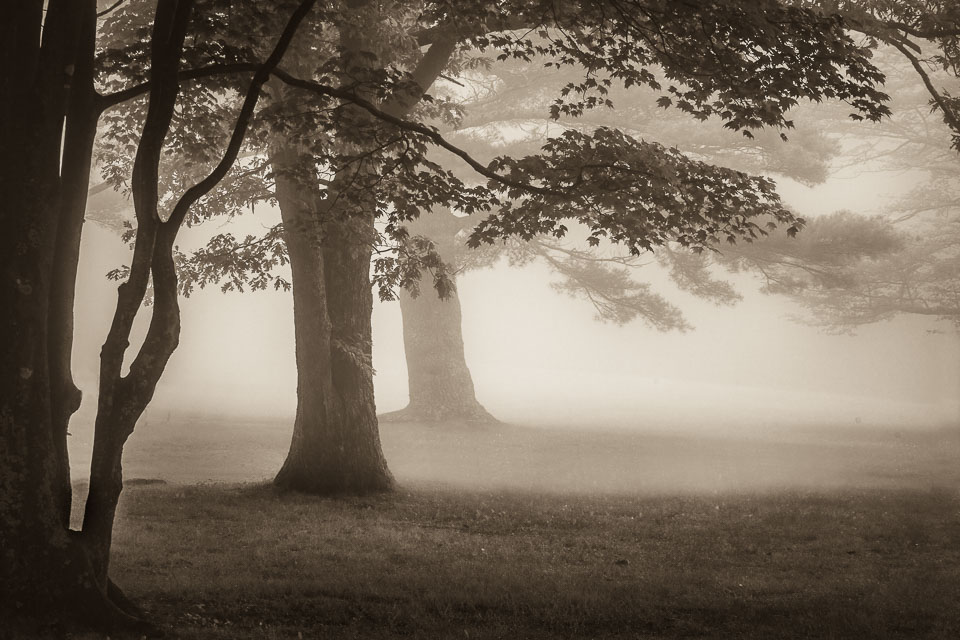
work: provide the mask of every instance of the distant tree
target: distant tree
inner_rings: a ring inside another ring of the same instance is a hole
[[[960,325],[960,182],[957,178],[960,160],[944,143],[943,127],[931,121],[923,107],[905,113],[877,142],[854,149],[859,163],[870,158],[884,170],[917,174],[916,187],[899,201],[891,202],[882,214],[869,215],[841,212],[811,220],[800,239],[789,241],[777,233],[761,242],[723,249],[716,257],[717,262],[732,269],[752,271],[761,275],[765,292],[785,295],[805,306],[808,312],[803,321],[836,331],[851,332],[859,326],[906,314],[931,316]]]
[[[180,333],[176,278],[171,247],[190,205],[212,187],[233,162],[262,86],[314,1],[300,2],[269,58],[259,65],[245,92],[243,108],[229,127],[231,142],[212,172],[174,202],[169,215],[161,218],[158,208],[158,168],[174,111],[178,105],[181,55],[187,32],[196,24],[193,1],[158,2],[152,25],[138,34],[149,53],[149,83],[138,90],[149,97],[131,178],[138,224],[136,246],[128,280],[120,287],[114,319],[101,354],[100,383],[89,491],[81,530],[70,530],[71,482],[66,442],[68,421],[81,402],[71,374],[74,292],[93,142],[100,116],[118,97],[97,92],[98,5],[90,2],[20,2],[6,11],[0,38],[3,55],[0,67],[0,138],[6,146],[0,181],[0,363],[0,609],[6,634],[28,633],[30,620],[59,626],[62,634],[82,623],[105,630],[145,628],[137,609],[109,579],[109,556],[115,512],[122,487],[121,458],[123,445],[150,399]],[[143,299],[148,280],[152,278],[155,302],[147,335],[125,375],[122,371],[133,321]],[[202,18],[217,21],[230,17],[212,9]]]
[[[766,292],[787,295],[808,309],[803,321],[834,331],[851,332],[859,326],[906,314],[930,316],[958,324],[960,315],[960,172],[955,123],[944,114],[936,97],[931,99],[931,87],[945,86],[960,90],[960,69],[957,65],[958,49],[954,46],[930,57],[921,68],[920,82],[913,60],[891,47],[879,50],[877,57],[889,71],[887,85],[892,96],[893,118],[866,134],[841,118],[822,117],[817,124],[844,149],[832,164],[849,172],[865,166],[871,171],[910,176],[914,187],[876,212],[842,212],[810,221],[802,237],[793,242],[776,233],[761,242],[725,248],[715,256],[719,263],[737,270],[749,270],[760,274]],[[952,29],[942,20],[937,28],[953,33],[960,32],[960,18],[955,17]],[[930,29],[919,23],[911,30]],[[951,149],[949,132],[955,133]],[[939,91],[949,97],[951,89]]]
[[[885,219],[841,212],[812,220],[802,241],[785,246],[780,237],[724,253],[721,262],[736,270],[760,272],[766,292],[786,295],[806,306],[809,312],[805,321],[839,331],[848,332],[861,325],[884,320],[900,314],[916,314],[937,317],[960,325],[960,269],[960,238],[957,219],[941,221],[907,231]]]
[[[556,291],[585,300],[595,309],[597,320],[623,325],[637,319],[660,331],[690,329],[680,309],[637,277],[638,269],[652,258],[572,246],[570,242],[544,235],[526,241],[515,239],[479,250],[466,247],[466,238],[477,220],[447,211],[434,211],[406,224],[410,236],[429,241],[446,266],[451,282],[444,299],[431,286],[399,291],[410,400],[407,408],[381,415],[381,421],[452,421],[485,422],[495,420],[477,400],[464,352],[459,294],[454,277],[470,270],[487,267],[504,258],[514,267],[540,261],[561,279],[552,285]],[[512,61],[474,71],[464,78],[459,92],[468,95],[461,105],[464,114],[448,136],[479,158],[500,152],[519,153],[531,151],[550,131],[568,129],[588,131],[599,126],[617,126],[627,131],[641,133],[656,130],[660,139],[693,156],[740,170],[783,174],[810,185],[826,178],[827,163],[839,145],[809,128],[792,133],[789,145],[772,131],[759,131],[753,139],[705,124],[692,124],[685,114],[656,107],[657,92],[637,88],[630,90],[611,88],[609,96],[620,107],[614,110],[596,110],[577,118],[550,119],[547,115],[551,98],[576,77],[576,70],[550,74],[539,73],[535,62]],[[707,258],[663,245],[655,255],[679,288],[720,305],[734,304],[740,297],[730,284],[712,276]]]

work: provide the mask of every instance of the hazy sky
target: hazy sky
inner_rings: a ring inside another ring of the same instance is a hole
[[[800,310],[781,298],[759,294],[752,276],[733,276],[745,298],[738,306],[720,308],[676,291],[655,267],[644,268],[641,275],[684,310],[695,329],[687,333],[660,333],[638,322],[622,327],[597,323],[589,304],[557,294],[548,285],[550,277],[545,267],[534,265],[518,270],[504,266],[465,275],[459,282],[467,356],[481,401],[499,418],[534,423],[657,428],[731,428],[816,422],[851,424],[936,424],[960,422],[960,338],[949,324],[912,316],[861,328],[856,336],[832,335],[788,319]],[[293,349],[292,300],[289,293],[222,294],[212,288],[183,302],[183,336],[148,412],[180,410],[289,418],[294,413],[296,378]],[[116,284],[104,281],[103,273],[129,260],[129,251],[109,232],[89,223],[85,230],[77,315],[77,377],[87,394],[83,412],[92,412],[98,354],[113,310]],[[846,173],[812,189],[780,179],[780,192],[802,215],[813,216],[843,208],[868,212],[879,211],[886,200],[910,188],[908,176]],[[378,411],[393,410],[406,404],[406,382],[399,305],[378,302],[374,316],[374,354]],[[277,213],[262,207],[237,235],[275,223]],[[227,231],[210,227],[205,233]]]

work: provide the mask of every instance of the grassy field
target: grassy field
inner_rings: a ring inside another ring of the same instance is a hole
[[[436,429],[417,425],[384,425],[385,448],[401,486],[394,495],[331,499],[277,494],[265,483],[196,483],[198,472],[222,479],[239,468],[254,476],[282,457],[285,438],[262,429],[213,424],[169,429],[166,450],[159,439],[132,448],[127,477],[163,477],[165,481],[133,481],[124,492],[115,539],[114,578],[176,639],[310,638],[960,638],[960,435],[954,429],[907,434],[894,431],[796,432],[735,441],[678,435],[537,430],[509,427]],[[224,449],[207,449],[202,472],[197,470],[198,432],[219,440]],[[264,438],[259,451],[269,462],[255,462],[247,452],[253,438]],[[234,440],[222,440],[226,429],[233,429]]]
[[[394,495],[369,498],[324,499],[276,494],[267,486],[188,486],[146,485],[128,488],[116,539],[114,577],[175,638],[932,638],[960,638],[960,498],[956,491],[861,491],[832,494],[784,493],[698,497],[561,496],[514,492],[466,492],[426,486],[409,487]]]

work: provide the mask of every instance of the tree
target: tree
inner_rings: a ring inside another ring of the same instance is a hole
[[[137,609],[109,579],[109,555],[115,511],[122,486],[121,459],[123,445],[151,397],[165,365],[178,340],[179,317],[172,245],[189,207],[221,178],[234,161],[261,88],[314,2],[302,1],[287,23],[270,57],[259,67],[250,82],[227,149],[214,170],[177,200],[167,219],[159,217],[157,175],[166,135],[178,100],[181,53],[193,13],[193,1],[158,2],[149,36],[148,108],[133,167],[132,184],[138,222],[137,241],[128,280],[120,287],[114,320],[102,352],[99,397],[89,494],[81,530],[70,530],[71,492],[66,442],[67,426],[81,399],[71,376],[72,317],[78,253],[94,138],[100,114],[118,98],[96,91],[97,2],[23,2],[10,9],[3,33],[3,64],[0,70],[2,133],[9,161],[3,166],[0,256],[0,354],[3,362],[0,390],[0,609],[8,632],[26,631],[37,619],[70,627],[82,623],[104,629],[145,628]],[[125,376],[122,371],[132,323],[144,297],[148,279],[152,277],[155,302],[148,334]]]
[[[729,238],[760,237],[763,223],[778,221],[796,231],[800,224],[781,207],[769,181],[697,161],[657,144],[638,140],[613,127],[562,131],[532,155],[479,162],[432,127],[428,117],[441,115],[445,107],[424,94],[447,65],[456,70],[460,52],[470,49],[493,52],[502,59],[540,57],[549,66],[580,66],[585,75],[563,89],[547,109],[551,117],[580,116],[607,105],[613,84],[650,86],[664,93],[660,103],[700,119],[720,118],[729,129],[747,132],[762,127],[790,127],[785,113],[801,99],[838,99],[850,103],[860,118],[879,119],[887,112],[878,85],[883,75],[869,62],[869,48],[851,40],[838,17],[775,2],[720,2],[699,6],[612,1],[585,5],[552,2],[430,3],[418,10],[387,15],[366,3],[345,3],[333,31],[339,33],[341,49],[312,63],[312,77],[276,74],[306,106],[306,95],[317,98],[317,130],[325,144],[303,149],[301,176],[319,175],[327,183],[321,189],[306,183],[297,202],[308,203],[318,223],[324,270],[309,269],[328,305],[317,329],[332,337],[298,341],[298,349],[318,349],[300,360],[325,369],[318,377],[335,381],[347,372],[340,393],[340,402],[359,410],[330,421],[301,394],[294,440],[279,483],[306,491],[361,490],[388,484],[380,479],[334,478],[318,466],[336,455],[355,456],[339,467],[378,468],[354,457],[379,453],[371,410],[368,332],[367,271],[375,219],[382,221],[381,236],[395,252],[377,255],[374,281],[388,297],[393,285],[409,285],[422,267],[435,267],[435,284],[448,289],[451,283],[432,250],[410,240],[403,224],[435,206],[487,215],[471,230],[471,247],[509,237],[564,236],[572,222],[584,223],[588,243],[609,239],[638,253],[671,241],[698,250]],[[470,185],[425,156],[430,147],[438,147],[464,160],[482,182]],[[220,249],[239,248],[249,258],[277,246],[271,238],[246,242],[218,238]],[[241,259],[212,269],[242,283]],[[350,117],[350,128],[323,113]],[[354,247],[345,255],[336,251],[346,239]],[[662,67],[662,83],[650,68]],[[381,36],[399,34],[387,43]]]
[[[453,139],[477,154],[485,143],[516,152],[550,128],[595,126],[616,118],[623,127],[642,132],[654,129],[685,151],[742,169],[783,175],[808,184],[823,182],[828,171],[844,163],[861,166],[885,159],[884,169],[896,172],[924,169],[929,179],[892,209],[901,226],[913,220],[909,234],[880,220],[844,213],[813,221],[797,241],[782,234],[752,243],[719,249],[714,261],[735,270],[759,273],[766,283],[765,291],[788,294],[810,307],[811,321],[841,330],[903,312],[943,316],[956,314],[956,221],[946,217],[946,210],[956,206],[956,155],[948,150],[949,137],[928,112],[929,93],[912,66],[899,52],[888,47],[877,50],[894,97],[895,119],[870,132],[852,122],[835,105],[798,109],[795,118],[807,126],[791,133],[789,145],[767,135],[737,143],[736,138],[643,108],[654,101],[641,91],[615,97],[615,102],[631,106],[565,122],[545,121],[541,112],[558,80],[528,73],[529,63],[501,64],[470,79],[472,90]],[[685,329],[681,312],[633,278],[640,261],[609,252],[604,256],[563,247],[544,238],[504,246],[505,251],[470,256],[462,238],[473,222],[469,218],[433,215],[419,219],[410,230],[433,241],[455,273],[488,265],[504,252],[511,264],[541,259],[562,278],[556,289],[588,300],[597,310],[598,319],[621,323],[639,317],[660,330]],[[401,294],[408,369],[435,372],[438,379],[450,378],[446,362],[466,368],[462,347],[453,358],[446,349],[410,349],[409,335],[433,336],[431,326],[441,326],[447,336],[459,321],[459,304],[445,305],[429,290],[414,298]],[[733,303],[740,297],[728,284],[710,277],[708,256],[695,256],[661,247],[656,256],[680,288],[722,303]],[[431,405],[410,375],[411,406],[382,417],[395,420],[442,420],[458,414]],[[923,229],[917,224],[920,216],[927,218]],[[456,288],[448,298],[456,302]]]
[[[640,89],[627,90],[611,88],[610,95],[619,109],[592,112],[578,118],[549,119],[546,115],[551,99],[564,85],[576,80],[576,69],[550,75],[538,74],[534,62],[510,61],[472,73],[460,90],[468,94],[462,105],[463,116],[448,135],[477,158],[491,156],[498,150],[515,154],[527,152],[551,130],[570,129],[589,130],[598,126],[617,126],[630,131],[643,132],[656,129],[662,138],[687,153],[740,170],[781,174],[810,185],[826,178],[826,160],[837,151],[837,144],[809,129],[792,133],[789,145],[771,131],[758,132],[753,139],[703,124],[693,126],[684,114],[656,108],[656,92]],[[634,256],[580,249],[548,237],[513,241],[481,250],[466,248],[466,236],[476,221],[469,217],[434,211],[406,224],[410,234],[430,241],[451,275],[489,266],[505,256],[512,266],[537,261],[545,264],[561,279],[553,285],[557,291],[590,302],[599,321],[623,324],[639,319],[659,331],[688,330],[682,311],[633,275],[647,261]],[[485,422],[493,419],[477,400],[464,353],[458,288],[452,286],[444,299],[430,287],[399,291],[409,385],[410,404],[403,409],[381,415],[381,421],[445,422],[450,421]],[[656,255],[679,288],[721,305],[734,303],[741,298],[729,284],[710,276],[707,258],[662,247]]]
[[[920,314],[948,320],[956,324],[960,321],[957,273],[960,244],[955,218],[926,225],[906,231],[882,217],[869,217],[844,211],[812,220],[802,241],[786,246],[778,236],[752,246],[724,252],[718,260],[735,271],[752,271],[761,274],[765,292],[789,296],[807,307],[810,313],[804,321],[838,331],[848,332],[861,325],[888,319],[899,314]]]
[[[860,325],[886,320],[900,314],[925,315],[960,324],[960,194],[956,177],[958,159],[944,141],[943,127],[931,121],[924,105],[906,110],[878,141],[853,149],[858,164],[873,158],[883,170],[926,174],[902,200],[891,203],[885,214],[869,216],[845,211],[811,220],[799,241],[786,242],[778,233],[755,245],[724,249],[716,258],[723,265],[736,271],[752,271],[760,274],[766,292],[789,296],[809,310],[803,321],[835,331],[850,332]]]
[[[851,332],[861,325],[885,320],[900,314],[923,315],[958,323],[960,283],[957,279],[960,244],[960,186],[957,180],[957,106],[950,93],[955,93],[959,77],[957,35],[960,31],[960,16],[954,3],[939,4],[939,10],[926,13],[908,5],[868,3],[860,6],[844,6],[859,27],[887,44],[876,53],[887,69],[895,116],[881,128],[854,139],[852,127],[839,118],[822,118],[818,124],[843,146],[843,153],[833,165],[850,169],[868,166],[874,171],[912,174],[915,185],[911,191],[873,215],[843,211],[811,221],[800,240],[788,242],[779,234],[752,245],[727,248],[716,256],[720,263],[735,270],[749,270],[760,274],[766,292],[787,295],[808,309],[803,321],[834,331]],[[878,28],[877,18],[898,25],[901,34],[940,41],[940,49],[924,58],[918,45],[897,36],[896,30]]]
[[[409,402],[406,408],[379,416],[382,421],[450,422],[491,423],[497,421],[477,400],[472,377],[466,362],[462,332],[462,315],[455,278],[464,268],[465,257],[459,234],[471,227],[469,218],[456,216],[451,212],[434,211],[408,223],[405,227],[411,235],[426,239],[449,275],[449,284],[442,298],[434,287],[401,289],[398,294],[402,317],[403,336],[408,375]]]

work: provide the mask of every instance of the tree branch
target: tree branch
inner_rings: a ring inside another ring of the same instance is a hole
[[[889,42],[908,59],[922,80],[925,86],[935,102],[942,112],[950,127],[960,137],[960,115],[954,112],[952,107],[943,97],[934,86],[929,75],[923,67],[919,59],[915,56],[900,42],[896,40]]]
[[[262,66],[257,63],[235,63],[231,64],[211,65],[210,66],[180,71],[178,76],[178,80],[190,80],[218,75],[248,72],[255,72]],[[126,101],[147,93],[150,89],[150,80],[123,90],[101,96],[98,103],[102,111]]]
[[[302,0],[288,22],[269,57],[258,68],[251,81],[225,153],[218,164],[207,177],[186,191],[177,203],[165,224],[177,228],[181,225],[190,207],[201,197],[211,190],[226,174],[232,166],[238,155],[259,98],[261,89],[277,66],[288,48],[300,24],[313,7],[317,0]]]
[[[273,74],[291,86],[318,94],[336,98],[349,102],[365,110],[379,119],[404,130],[416,133],[428,138],[435,144],[459,157],[478,173],[501,184],[527,192],[541,195],[564,196],[563,192],[536,186],[510,179],[491,170],[472,157],[469,153],[446,140],[436,129],[392,115],[372,103],[348,91],[331,86],[297,78],[278,68],[274,70]]]
[[[116,0],[113,5],[102,11],[96,14],[97,18],[103,17],[110,13],[126,2],[126,0]]]

